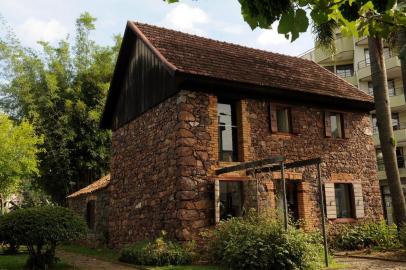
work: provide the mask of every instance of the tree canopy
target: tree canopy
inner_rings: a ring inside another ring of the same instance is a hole
[[[14,123],[7,115],[0,113],[0,189],[0,193],[3,198],[15,191],[23,180],[31,178],[39,173],[37,156],[40,152],[40,148],[38,147],[42,142],[42,138],[36,135],[33,126],[28,121],[24,120],[18,124]]]
[[[27,117],[33,123],[36,133],[42,135],[44,139],[42,146],[45,151],[39,155],[39,166],[40,176],[36,178],[36,182],[41,186],[57,201],[62,202],[67,194],[86,185],[107,172],[109,162],[111,134],[108,130],[99,130],[99,123],[121,41],[121,36],[114,36],[114,46],[99,46],[91,38],[91,33],[95,28],[95,19],[88,13],[84,13],[76,21],[76,30],[75,41],[71,44],[69,38],[61,40],[55,45],[42,41],[38,42],[40,49],[36,49],[22,46],[13,33],[4,22],[0,36],[0,108],[17,120]]]

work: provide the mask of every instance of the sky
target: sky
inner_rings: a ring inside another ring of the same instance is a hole
[[[126,21],[132,20],[178,30],[223,41],[235,43],[250,47],[297,56],[313,47],[313,38],[310,32],[303,34],[299,39],[292,43],[276,32],[277,25],[273,25],[273,30],[257,29],[253,31],[243,20],[240,11],[240,6],[237,0],[183,0],[175,4],[168,4],[162,0],[43,0],[0,0],[0,14],[13,30],[24,46],[37,47],[36,41],[42,40],[54,43],[68,35],[72,38],[74,34],[75,20],[80,14],[87,11],[93,16],[97,18],[96,29],[92,34],[96,42],[102,45],[111,45],[113,41],[113,35],[124,32]]]

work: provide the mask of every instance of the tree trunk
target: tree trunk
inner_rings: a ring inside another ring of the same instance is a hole
[[[383,53],[383,42],[382,38],[368,37],[373,88],[376,112],[377,123],[378,127],[380,143],[388,182],[391,194],[395,221],[399,228],[406,223],[406,206],[401,184],[396,154],[396,144],[393,133],[390,107],[388,89],[385,61]]]
[[[3,196],[0,192],[0,216],[4,215],[4,209],[3,202],[4,204],[3,197]]]
[[[399,54],[403,53],[403,57],[400,57],[401,65],[401,70],[403,85],[403,89],[406,90],[406,46],[406,30],[402,30],[397,33],[396,42],[398,43],[396,44],[399,52]],[[406,94],[405,97],[406,99]]]

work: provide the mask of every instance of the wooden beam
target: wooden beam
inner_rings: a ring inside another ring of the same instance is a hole
[[[246,162],[236,165],[218,169],[215,172],[216,175],[218,175],[231,172],[245,170],[250,169],[254,169],[257,167],[263,167],[264,165],[268,165],[278,163],[284,161],[284,157],[282,156],[274,156],[272,157],[260,160],[250,162]]]
[[[307,166],[316,165],[321,163],[322,162],[321,158],[315,158],[313,159],[301,160],[284,164],[284,169],[289,169]],[[280,171],[281,169],[281,165],[274,165],[272,166],[265,166],[256,170],[256,173],[266,172],[273,171]]]

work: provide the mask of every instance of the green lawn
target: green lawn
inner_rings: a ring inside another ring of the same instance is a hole
[[[0,255],[0,270],[19,270],[23,269],[27,259],[27,255],[25,254],[21,254],[17,255]],[[75,269],[62,262],[60,262],[52,269],[59,270],[68,270]],[[76,267],[75,270],[79,270]]]
[[[111,249],[105,248],[90,248],[78,245],[65,245],[58,248],[60,249],[69,252],[88,256],[93,257],[112,262],[118,262],[119,252]],[[162,266],[160,267],[142,267],[143,269],[154,270],[221,270],[222,268],[211,266]]]

